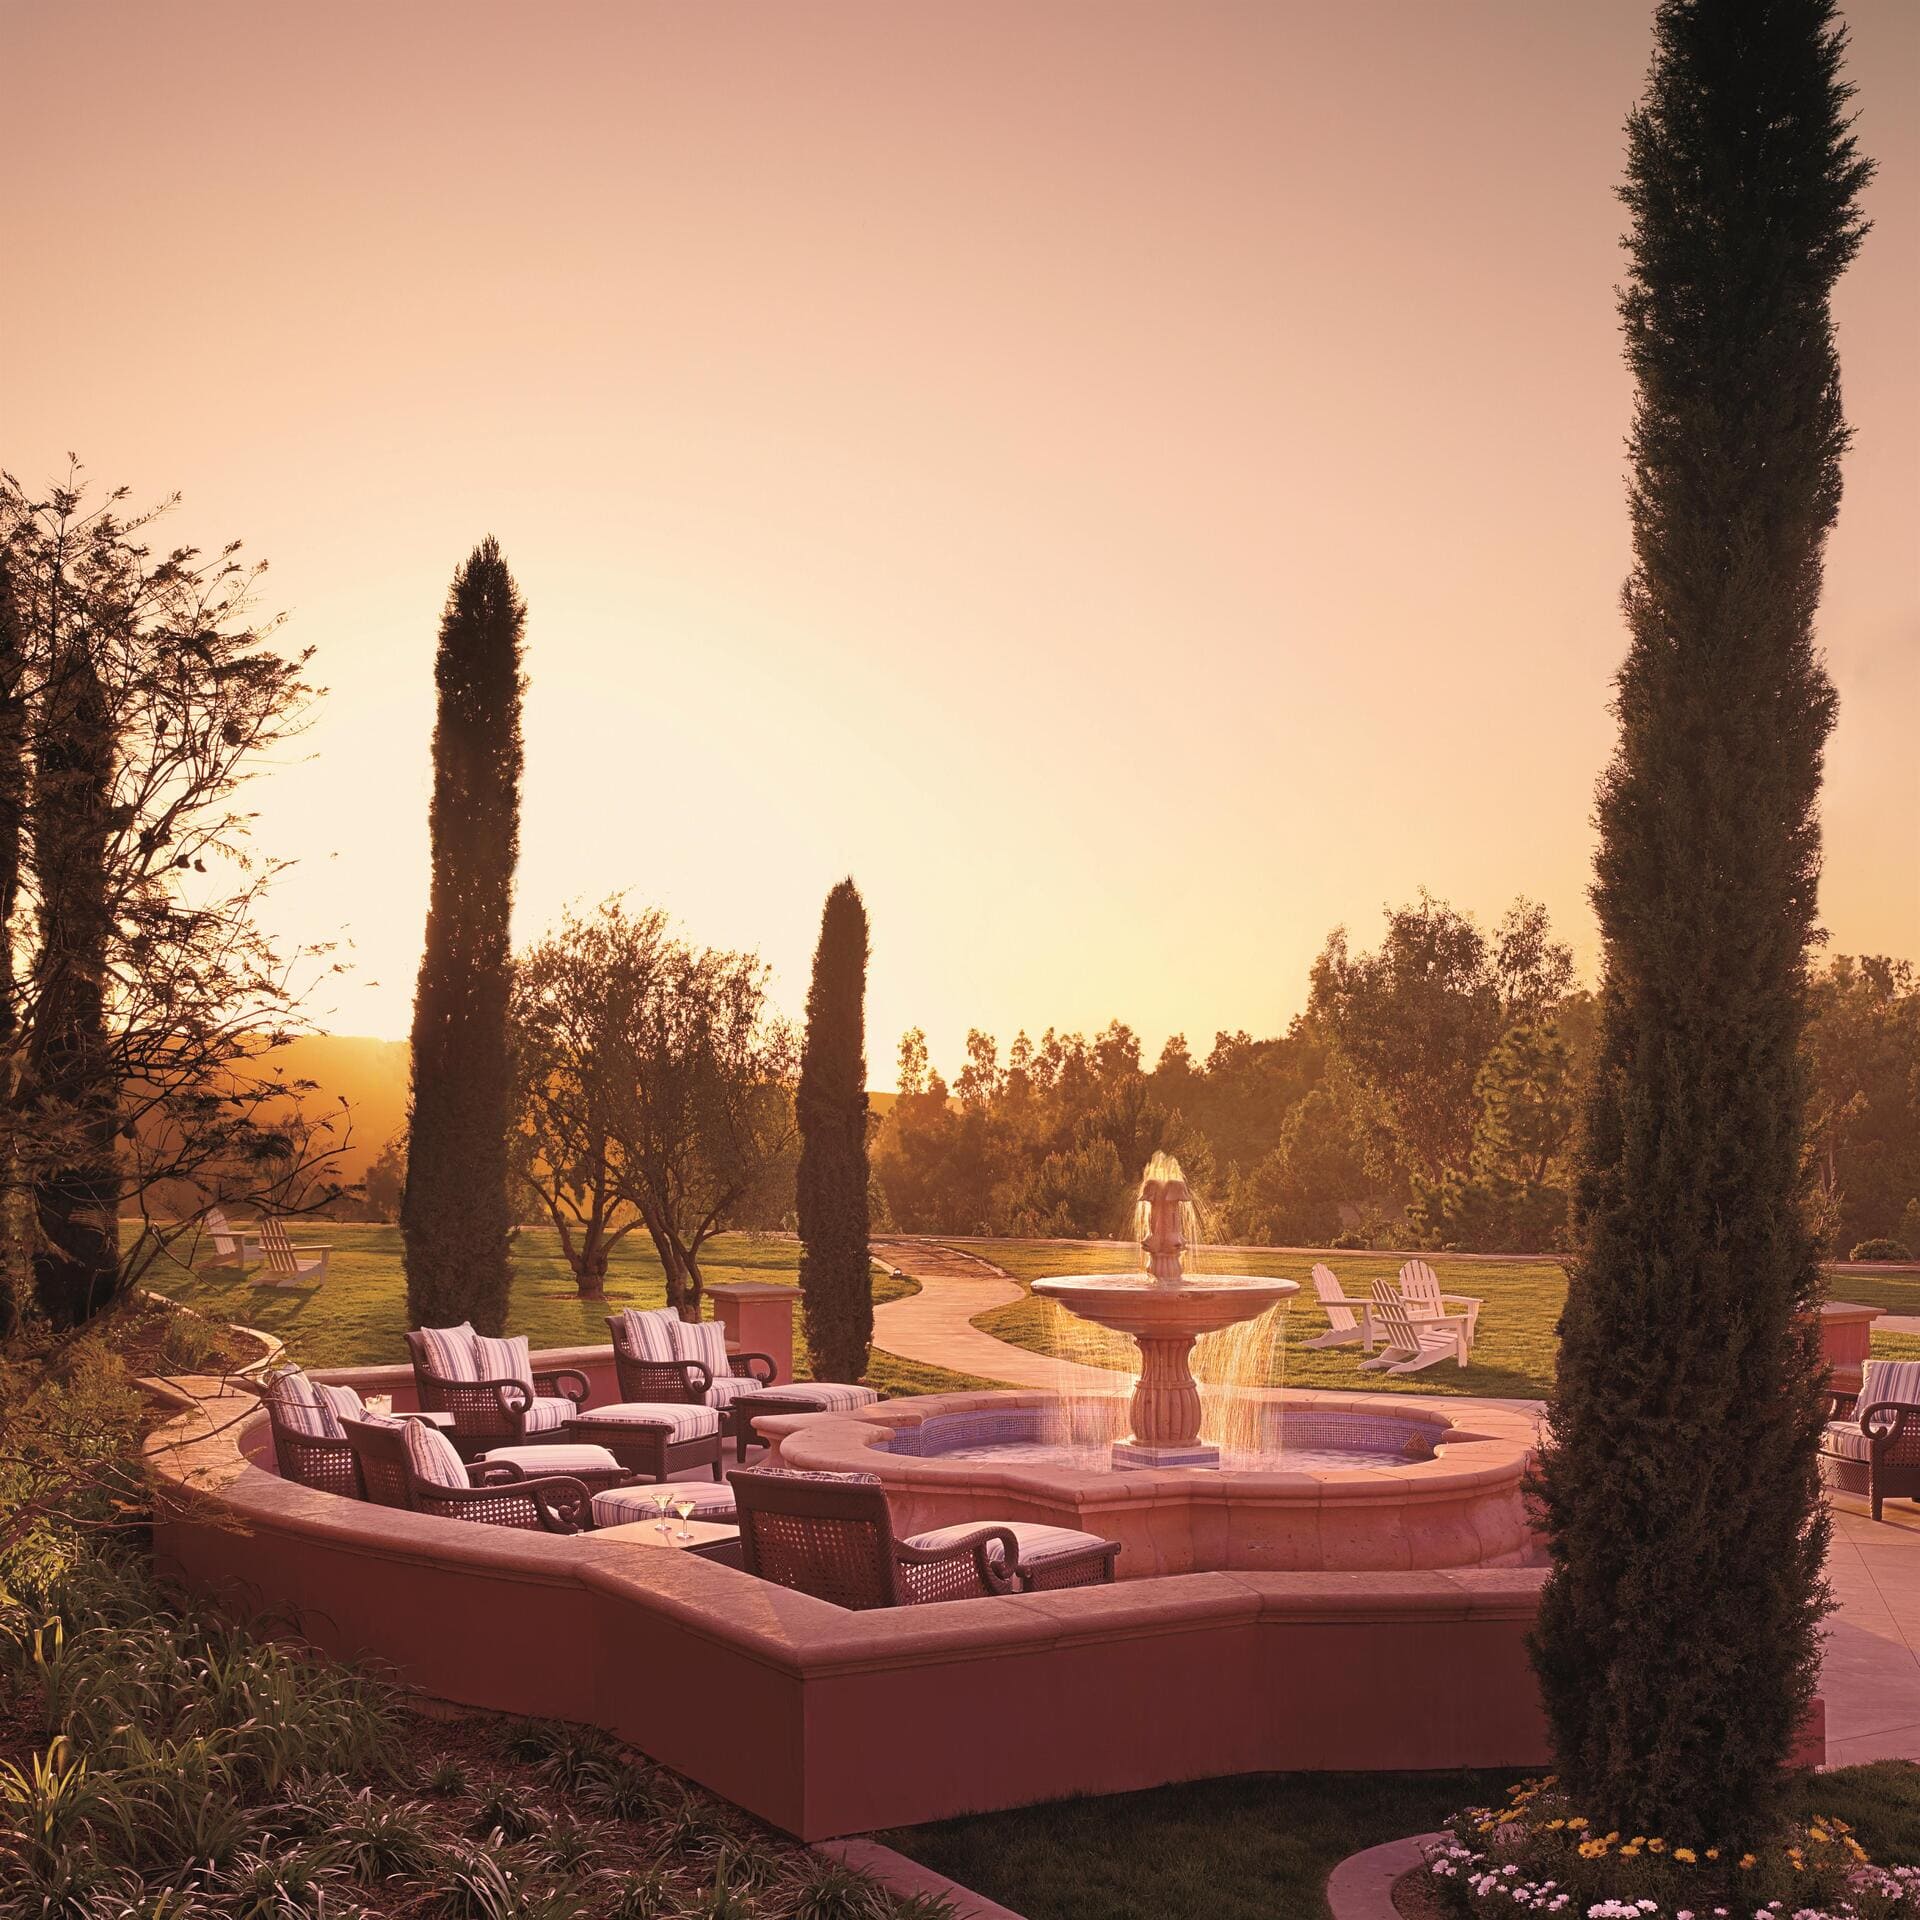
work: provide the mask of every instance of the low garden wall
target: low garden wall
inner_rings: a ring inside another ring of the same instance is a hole
[[[383,1663],[424,1693],[471,1706],[591,1721],[785,1830],[808,1840],[1083,1793],[1113,1792],[1197,1777],[1282,1769],[1405,1769],[1534,1764],[1545,1758],[1542,1722],[1524,1645],[1543,1575],[1529,1568],[1345,1574],[1200,1573],[1087,1589],[856,1614],[665,1548],[527,1533],[398,1512],[302,1488],[274,1474],[266,1419],[251,1396],[205,1381],[194,1405],[149,1437],[149,1462],[163,1490],[155,1549],[163,1570],[199,1592],[285,1612],[316,1645],[338,1656]],[[325,1374],[410,1402],[405,1367]],[[603,1348],[585,1370],[611,1369]]]

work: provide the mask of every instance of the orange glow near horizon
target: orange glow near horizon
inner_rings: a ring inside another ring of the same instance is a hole
[[[1383,906],[1428,888],[1490,922],[1517,892],[1545,900],[1592,975],[1590,800],[1607,752],[1627,545],[1622,452],[1631,399],[1615,327],[1622,122],[1645,73],[1650,2],[1547,8],[1528,0],[1335,9],[1250,0],[619,2],[138,6],[12,9],[0,31],[13,287],[0,362],[0,462],[33,486],[78,452],[99,484],[186,494],[170,538],[246,541],[329,692],[304,750],[257,788],[262,847],[300,860],[271,909],[290,938],[348,937],[356,970],[323,1003],[336,1032],[404,1034],[424,913],[432,642],[450,573],[483,533],[497,533],[531,607],[520,935],[617,890],[665,907],[699,940],[760,950],[796,1014],[826,889],[851,871],[873,915],[870,1080],[888,1086],[899,1031],[919,1024],[951,1073],[966,1031],[1132,1023],[1146,1039],[1285,1027],[1331,925],[1371,945]],[[1847,5],[1875,230],[1837,298],[1853,448],[1820,625],[1843,704],[1828,763],[1824,913],[1835,950],[1920,954],[1920,600],[1912,533],[1920,521],[1920,11],[1897,0]]]

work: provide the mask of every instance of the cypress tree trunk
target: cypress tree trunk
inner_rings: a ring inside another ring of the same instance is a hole
[[[31,1286],[21,1169],[16,1136],[19,1069],[15,1056],[21,1027],[11,928],[19,890],[25,805],[25,754],[24,637],[7,552],[0,547],[0,1339],[17,1328]]]
[[[1629,121],[1630,278],[1621,300],[1628,359],[1639,384],[1631,500],[1636,562],[1623,594],[1631,644],[1618,683],[1619,749],[1599,788],[1595,904],[1604,944],[1601,1028],[1575,1183],[1576,1248],[1540,1486],[1554,1562],[1534,1646],[1561,1774],[1597,1827],[1721,1842],[1758,1838],[1779,1813],[1783,1766],[1815,1682],[1827,1531],[1815,1470],[1822,1406],[1816,1252],[1803,1218],[1801,1033],[1819,861],[1817,798],[1835,698],[1812,644],[1824,540],[1837,512],[1845,430],[1827,299],[1863,233],[1854,198],[1867,173],[1847,133],[1842,37],[1829,0],[1670,0],[1659,8],[1649,93]]]
[[[797,1176],[797,1206],[801,1253],[799,1275],[806,1338],[816,1378],[859,1382],[869,1365],[873,1321],[870,1271],[864,1029],[868,928],[862,900],[850,879],[836,885],[826,900],[810,986],[797,1103],[801,1148]]]
[[[407,1178],[401,1208],[410,1325],[444,1325],[468,1319],[484,1334],[504,1331],[509,1284],[508,1135],[512,1117],[508,1017],[512,889],[517,856],[524,606],[495,541],[489,536],[456,573],[440,628],[436,673],[438,700],[430,823],[432,866],[430,903],[414,1008]]]
[[[120,1277],[117,1223],[119,1172],[114,1156],[119,1100],[106,1031],[104,996],[110,928],[107,863],[114,748],[112,722],[85,636],[67,643],[50,665],[36,736],[33,840],[41,897],[37,997],[27,1051],[24,1117],[33,1142],[31,1176],[35,1235],[32,1264],[36,1300],[57,1328],[77,1327],[113,1301]]]

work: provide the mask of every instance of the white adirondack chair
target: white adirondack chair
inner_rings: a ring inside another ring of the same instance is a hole
[[[250,1249],[249,1242],[257,1242],[257,1235],[232,1227],[222,1209],[213,1207],[208,1209],[203,1217],[202,1225],[212,1250],[203,1256],[204,1264],[235,1266],[244,1271],[255,1257]]]
[[[1373,1311],[1384,1342],[1380,1353],[1362,1363],[1362,1370],[1380,1370],[1396,1376],[1419,1371],[1452,1355],[1460,1367],[1466,1367],[1468,1352],[1465,1317],[1415,1320],[1409,1314],[1406,1302],[1391,1283],[1377,1279],[1373,1284]]]
[[[255,1283],[283,1286],[317,1283],[325,1278],[331,1248],[325,1245],[294,1245],[289,1242],[284,1222],[264,1215],[260,1221],[259,1236],[265,1260],[261,1278]]]
[[[1351,1344],[1363,1344],[1369,1353],[1373,1350],[1375,1335],[1371,1301],[1351,1299],[1344,1295],[1339,1280],[1326,1265],[1316,1263],[1312,1269],[1312,1282],[1319,1302],[1326,1312],[1330,1323],[1328,1331],[1302,1343],[1307,1348],[1329,1348]]]
[[[1478,1314],[1483,1302],[1480,1298],[1443,1293],[1435,1270],[1423,1260],[1415,1259],[1404,1263],[1399,1274],[1400,1292],[1414,1320],[1439,1320],[1445,1318],[1450,1307],[1463,1309],[1466,1324],[1466,1339],[1470,1349],[1476,1337]]]

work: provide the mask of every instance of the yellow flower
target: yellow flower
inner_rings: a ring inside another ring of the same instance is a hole
[[[1579,1830],[1587,1828],[1590,1823],[1586,1816],[1574,1816],[1567,1819],[1566,1825],[1571,1830]]]
[[[1569,1825],[1564,1819],[1556,1818],[1546,1823],[1546,1831],[1557,1831]]]
[[[1483,1820],[1477,1824],[1477,1831],[1483,1834],[1491,1832],[1495,1823],[1491,1820]]]
[[[1642,1850],[1638,1845],[1628,1844],[1621,1847],[1619,1857],[1623,1859],[1637,1858]]]
[[[1856,1862],[1864,1864],[1868,1859],[1867,1852],[1860,1843],[1849,1835],[1845,1837],[1843,1843],[1848,1853]]]
[[[1741,1855],[1738,1865],[1741,1869],[1751,1869],[1755,1864],[1755,1857],[1751,1852]]]
[[[1656,1837],[1648,1840],[1647,1845],[1650,1851],[1657,1853],[1664,1852],[1666,1844],[1663,1838]]]
[[[1716,1847],[1710,1847],[1706,1849],[1706,1858],[1710,1860],[1717,1860],[1720,1856],[1720,1850]]]
[[[1590,1839],[1579,1844],[1578,1851],[1582,1858],[1592,1859],[1604,1856],[1608,1850],[1608,1843],[1602,1839]]]
[[[1673,1857],[1676,1862],[1690,1865],[1696,1863],[1697,1857],[1693,1850],[1680,1845],[1673,1850]]]
[[[1631,1844],[1636,1847],[1640,1847],[1646,1845],[1646,1837],[1642,1835],[1637,1835],[1633,1837]]]

